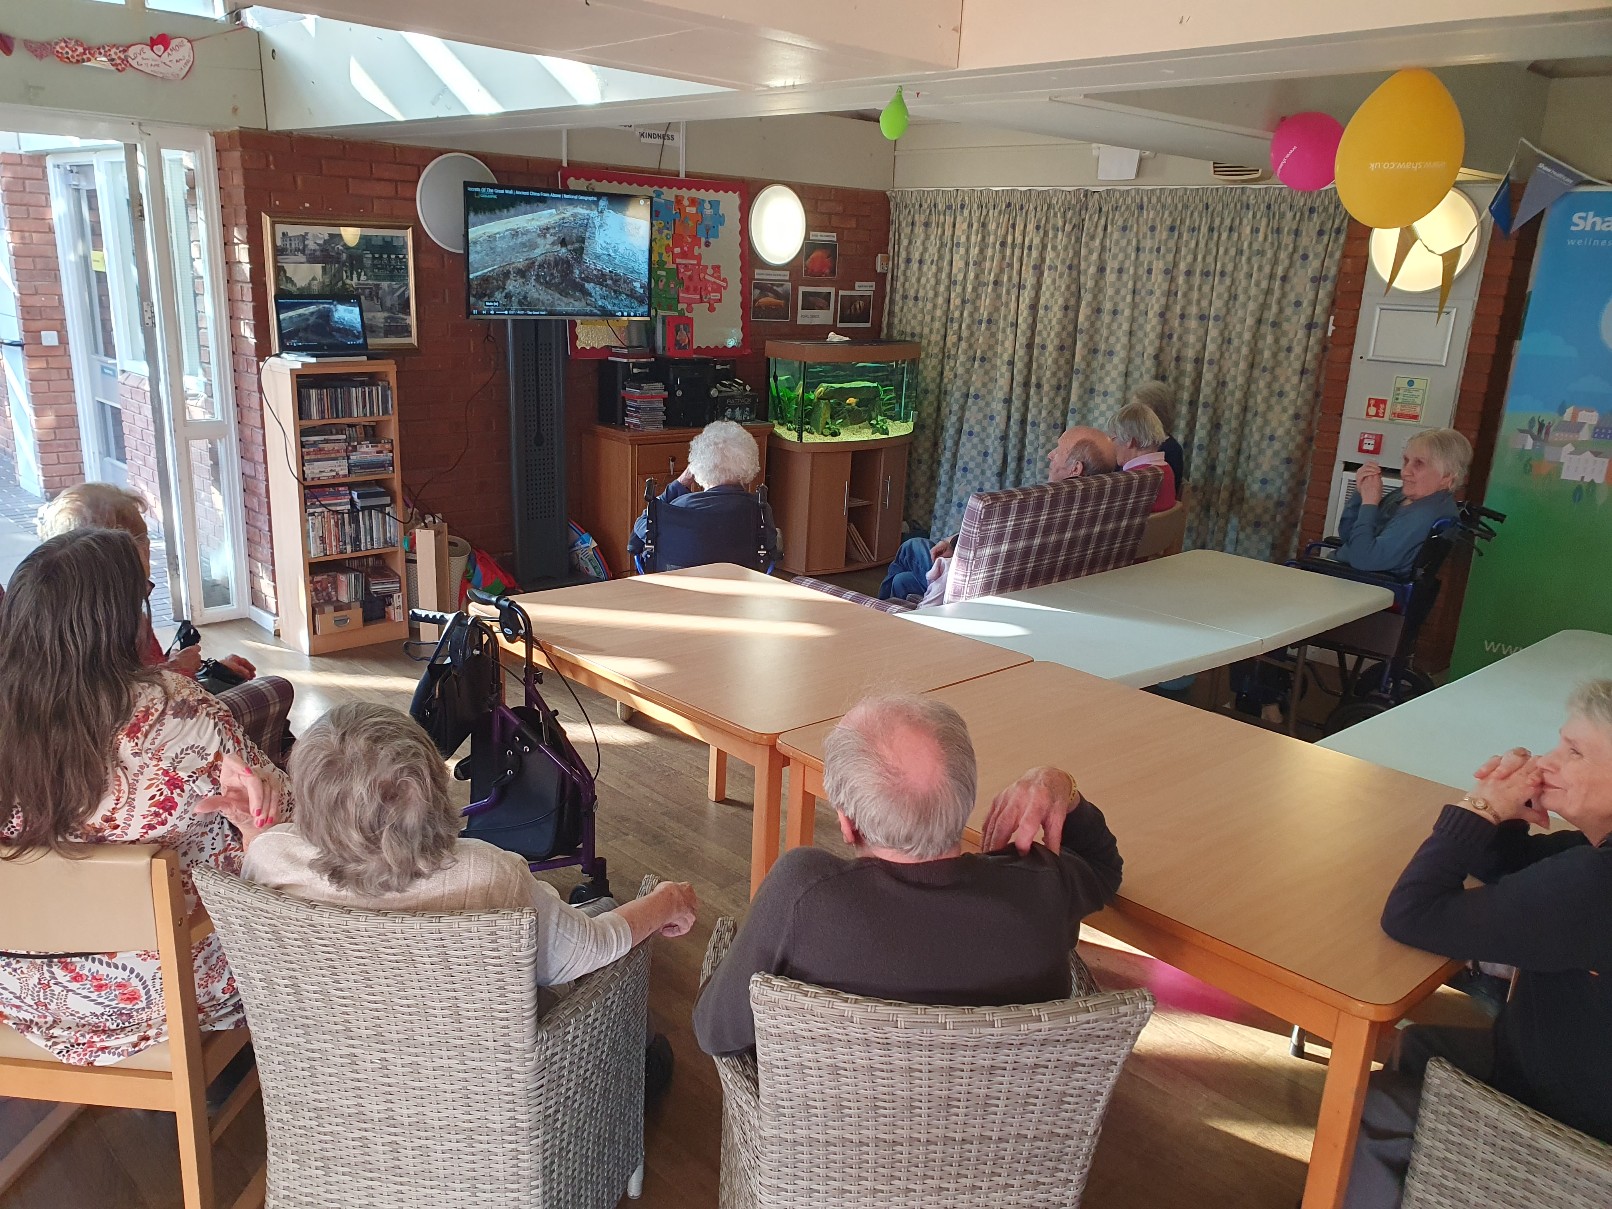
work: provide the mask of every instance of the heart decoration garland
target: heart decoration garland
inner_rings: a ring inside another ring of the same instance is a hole
[[[193,40],[161,33],[142,43],[90,45],[77,38],[66,37],[47,42],[25,39],[22,44],[30,54],[41,61],[52,58],[69,65],[108,68],[121,72],[131,69],[157,79],[178,80],[185,78],[194,66],[195,54]],[[15,43],[10,35],[0,34],[0,53],[10,56]]]
[[[160,79],[179,80],[188,75],[194,64],[195,52],[192,40],[181,37],[171,38],[165,34],[159,34],[146,43],[136,43],[127,47],[128,64],[135,70]]]

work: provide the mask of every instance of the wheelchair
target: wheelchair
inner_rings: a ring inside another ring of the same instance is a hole
[[[718,510],[677,507],[660,502],[657,480],[650,478],[645,483],[646,532],[643,550],[634,558],[635,568],[640,574],[718,563],[729,563],[770,574],[773,568],[773,520],[764,483],[751,495],[731,497],[736,500],[743,499],[750,507]]]
[[[1336,537],[1313,543],[1290,566],[1388,588],[1395,595],[1392,607],[1308,639],[1307,648],[1333,651],[1339,672],[1338,705],[1329,713],[1323,729],[1328,736],[1435,688],[1430,676],[1415,665],[1415,652],[1420,632],[1440,593],[1440,573],[1451,553],[1461,548],[1481,557],[1481,545],[1497,536],[1493,525],[1505,522],[1505,515],[1469,501],[1460,503],[1458,517],[1439,520],[1421,546],[1410,574],[1404,578],[1357,570],[1336,561],[1328,554],[1342,545]]]

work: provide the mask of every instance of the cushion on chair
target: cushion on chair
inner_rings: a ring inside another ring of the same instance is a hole
[[[1150,467],[1133,471],[1081,477],[1054,483],[974,494],[967,504],[946,586],[945,603],[953,603],[1070,580],[1127,565],[1132,561],[1163,479],[1162,471]]]

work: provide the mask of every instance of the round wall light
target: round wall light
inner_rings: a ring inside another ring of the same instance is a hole
[[[1471,200],[1458,189],[1451,189],[1433,211],[1412,226],[1420,241],[1411,248],[1392,288],[1399,291],[1419,293],[1438,289],[1442,275],[1441,253],[1457,247],[1461,249],[1456,270],[1457,276],[1465,270],[1475,255],[1479,241],[1476,236],[1479,216]],[[1398,242],[1398,230],[1374,229],[1370,239],[1370,262],[1377,276],[1386,282],[1391,271]]]
[[[753,247],[761,259],[772,265],[783,265],[793,260],[800,251],[806,235],[806,218],[803,205],[797,194],[787,186],[773,183],[762,189],[754,199],[750,213],[750,232]]]

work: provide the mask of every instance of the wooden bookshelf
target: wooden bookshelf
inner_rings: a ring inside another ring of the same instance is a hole
[[[281,639],[311,656],[389,641],[402,642],[410,637],[406,615],[320,633],[312,596],[311,577],[347,562],[382,562],[404,582],[403,524],[394,519],[392,544],[344,553],[312,555],[309,542],[306,489],[333,486],[351,487],[371,483],[385,488],[391,498],[390,511],[395,518],[402,518],[402,468],[397,416],[398,400],[395,362],[376,360],[325,364],[291,362],[275,356],[264,364],[263,375],[267,468]],[[391,441],[392,467],[390,473],[310,479],[305,474],[301,436],[324,425],[372,427],[375,439]],[[390,414],[306,420],[299,413],[299,395],[304,387],[337,384],[342,378],[386,386],[390,397]]]

